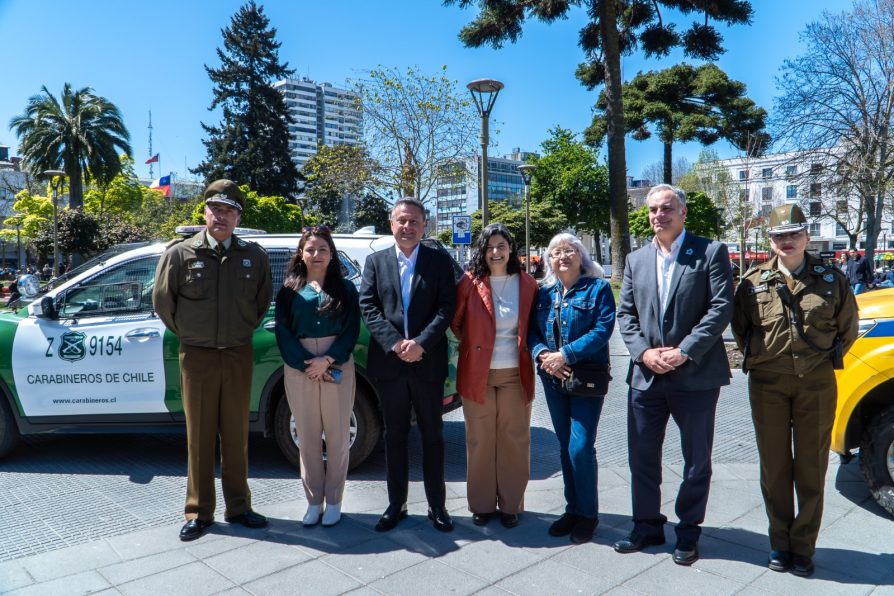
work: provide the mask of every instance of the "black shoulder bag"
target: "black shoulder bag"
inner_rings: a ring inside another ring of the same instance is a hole
[[[563,390],[568,393],[583,396],[603,396],[607,394],[609,383],[611,379],[609,363],[601,363],[581,361],[574,364],[568,364],[572,374],[564,380],[560,381]],[[561,297],[557,290],[555,304],[556,314],[553,325],[554,339],[558,350],[562,348],[561,323]]]

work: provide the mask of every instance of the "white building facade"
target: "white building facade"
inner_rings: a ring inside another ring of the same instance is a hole
[[[284,79],[271,85],[281,92],[295,122],[289,128],[290,135],[289,148],[292,159],[300,170],[316,152],[319,145],[360,145],[362,141],[362,111],[359,107],[358,96],[351,91],[337,88],[328,83],[318,83],[306,78],[300,79]]]
[[[727,193],[738,193],[739,204],[745,206],[751,215],[766,217],[774,207],[788,203],[796,203],[801,207],[808,220],[811,240],[808,248],[812,251],[837,251],[849,248],[848,229],[858,229],[859,199],[852,191],[842,191],[832,161],[818,154],[803,152],[790,152],[751,158],[737,158],[717,161],[697,167],[704,187],[726,186]],[[894,229],[890,220],[884,219],[876,247],[881,250],[894,248]],[[858,235],[857,249],[864,249],[865,231]]]

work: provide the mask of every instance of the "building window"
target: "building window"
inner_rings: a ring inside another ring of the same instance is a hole
[[[762,177],[766,179],[768,178],[772,178],[773,174],[773,168],[763,168],[762,171]]]
[[[836,202],[836,208],[839,213],[846,213],[848,209],[848,203],[846,199],[841,199]]]
[[[836,236],[847,236],[847,232],[845,228],[839,223],[836,223]]]
[[[738,178],[741,182],[748,179],[748,170],[739,170],[738,173]]]
[[[809,203],[809,215],[812,217],[817,217],[821,215],[821,203],[817,201],[813,201]]]
[[[746,189],[740,189],[739,192],[739,200],[740,202],[744,202],[749,200],[748,195],[748,193]]]
[[[795,185],[787,185],[786,190],[786,198],[788,199],[797,198],[797,186]]]
[[[761,195],[762,201],[766,202],[770,202],[772,199],[772,187],[763,187],[761,190]]]
[[[821,223],[809,223],[809,235],[813,237],[819,237],[821,234]]]
[[[810,198],[820,198],[822,190],[821,192],[822,183],[811,183],[810,188]]]
[[[817,175],[821,173],[823,169],[821,164],[817,163],[812,163],[810,167],[810,171],[811,175]]]
[[[786,175],[789,176],[793,176],[797,175],[798,171],[798,169],[797,165],[790,165],[786,167]]]

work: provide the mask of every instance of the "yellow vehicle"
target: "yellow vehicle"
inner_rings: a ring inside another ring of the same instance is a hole
[[[872,495],[881,506],[894,516],[894,289],[885,289],[857,295],[860,317],[860,335],[844,359],[844,369],[837,372],[838,396],[837,411],[832,433],[831,449],[842,456],[843,461],[849,461],[853,450],[859,448],[862,473]]]

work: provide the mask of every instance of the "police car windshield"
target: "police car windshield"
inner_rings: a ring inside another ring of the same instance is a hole
[[[63,284],[64,283],[98,264],[102,263],[112,257],[134,249],[150,244],[149,240],[141,242],[127,243],[114,245],[102,253],[89,259],[80,265],[52,279],[43,286],[38,294],[40,295]]]

